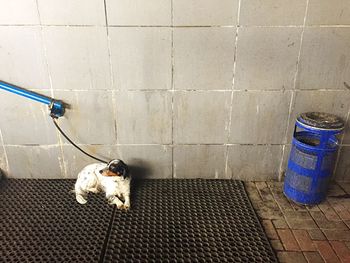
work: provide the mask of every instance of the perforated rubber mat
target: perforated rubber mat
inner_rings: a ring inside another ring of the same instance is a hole
[[[113,211],[113,207],[107,205],[104,199],[100,196],[89,196],[89,202],[83,206],[76,202],[74,194],[70,192],[74,185],[74,181],[70,180],[9,180],[1,183],[0,200],[0,262],[69,262],[99,262]]]
[[[120,211],[115,212],[105,256],[105,262],[277,262],[274,254],[247,196],[242,182],[229,180],[150,180],[142,182],[133,189],[134,195],[132,208],[127,214]]]
[[[119,211],[108,205],[102,195],[90,195],[88,203],[83,206],[76,203],[74,196],[70,191],[73,187],[74,181],[70,180],[10,180],[1,185],[0,196],[0,262],[7,262],[277,262],[276,258],[246,194],[242,182],[227,180],[147,180],[133,184],[132,209],[127,212]]]

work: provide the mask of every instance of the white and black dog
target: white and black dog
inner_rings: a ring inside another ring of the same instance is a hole
[[[81,204],[85,204],[87,201],[87,196],[88,192],[97,193],[101,191],[105,191],[106,197],[110,204],[115,204],[118,209],[123,209],[128,210],[130,207],[130,182],[131,180],[128,167],[123,161],[117,159],[109,162],[108,164],[100,163],[91,164],[85,167],[78,175],[75,187],[76,200]]]

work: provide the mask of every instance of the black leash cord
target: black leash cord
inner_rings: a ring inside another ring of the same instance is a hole
[[[55,118],[51,118],[53,119],[53,122],[56,127],[62,135],[63,136],[76,148],[83,153],[91,158],[106,164],[108,163],[107,161],[100,159],[88,153],[82,149],[71,140],[64,132],[59,126]]]

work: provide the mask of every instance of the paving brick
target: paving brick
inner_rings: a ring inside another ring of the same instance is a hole
[[[338,241],[330,241],[330,243],[333,249],[336,253],[339,258],[340,258],[341,262],[350,262],[350,250],[346,245],[344,242]]]
[[[264,220],[263,219],[262,224],[269,239],[278,239],[278,235],[271,221],[272,220]]]
[[[275,200],[270,190],[270,189],[266,183],[267,182],[256,182],[256,186],[261,196],[262,200],[270,202],[275,202]]]
[[[293,232],[294,236],[298,243],[302,251],[315,251],[317,250],[307,231],[305,230],[293,230]]]
[[[256,181],[255,184],[258,190],[259,189],[260,190],[268,187],[268,186],[267,182],[263,181]]]
[[[290,229],[278,229],[277,231],[281,241],[285,249],[285,250],[292,251],[300,251],[300,248],[292,233]]]
[[[326,240],[326,238],[320,229],[309,229],[311,230],[307,230],[311,239],[314,240]]]
[[[272,246],[275,251],[284,251],[284,248],[280,240],[270,240],[270,242]]]
[[[350,242],[345,242],[346,246],[350,249]]]
[[[348,195],[349,193],[350,195],[350,181],[349,183],[345,182],[341,182],[343,183],[339,183],[343,190],[344,189]]]
[[[280,228],[284,229],[289,227],[288,226],[287,222],[283,219],[274,219],[276,220],[272,220],[273,224],[276,229],[282,229]]]
[[[350,241],[350,230],[346,230],[330,229],[324,229],[323,231],[328,240],[348,241]]]
[[[324,260],[328,263],[336,263],[340,262],[334,251],[330,245],[327,241],[315,241],[315,243],[317,247],[319,252]]]
[[[301,205],[291,202],[291,204],[294,210],[297,211],[308,211],[307,207],[303,205]]]
[[[325,262],[322,258],[320,254],[317,252],[305,252],[303,253],[308,263],[323,263]]]
[[[338,221],[342,220],[340,218],[335,211],[329,204],[327,201],[324,201],[324,202],[318,205],[318,206],[320,209],[324,214],[327,219],[331,221]]]
[[[307,210],[310,211],[321,211],[318,207],[317,205],[313,206],[307,206]]]
[[[285,211],[284,214],[287,219],[312,219],[312,218],[309,213],[308,211]]]
[[[306,229],[304,230],[312,229],[316,229],[318,228],[316,224],[313,219],[297,219],[299,218],[290,219],[286,218],[287,222],[291,229]]]
[[[276,206],[272,203],[264,203],[266,204],[265,206],[263,205],[256,208],[258,214],[260,218],[265,219],[278,219],[283,218],[283,215],[277,205]]]
[[[255,202],[257,202],[262,201],[261,197],[258,191],[256,190],[258,189],[250,189],[248,193],[250,199],[252,200],[254,206]]]
[[[310,211],[310,213],[313,218],[316,222],[320,229],[341,229],[346,230],[348,229],[346,225],[343,222],[339,221],[329,221],[322,212],[312,211]]]
[[[327,193],[328,197],[331,196],[337,196],[346,194],[346,193],[338,184],[334,183],[335,184],[331,184],[329,188]]]
[[[345,204],[344,199],[332,198],[328,198],[328,201],[329,203],[342,220],[350,220],[350,211],[346,208],[344,204]]]
[[[307,263],[307,262],[302,252],[288,252],[284,251],[286,252],[277,252],[277,256],[279,260],[280,263]]]

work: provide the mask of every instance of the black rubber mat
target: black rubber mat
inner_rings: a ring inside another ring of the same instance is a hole
[[[100,196],[89,196],[89,202],[83,206],[76,202],[74,194],[70,192],[74,184],[73,180],[9,180],[2,183],[0,194],[0,262],[99,262],[108,230],[113,211],[113,207],[107,205],[104,199]]]
[[[249,201],[242,182],[229,180],[150,180],[142,182],[133,189],[134,196],[131,210],[127,213],[119,211],[115,212],[104,260],[106,262],[277,262],[275,255]]]
[[[242,182],[227,180],[148,180],[139,182],[132,188],[132,209],[127,212],[119,211],[108,205],[102,195],[90,195],[88,205],[79,205],[70,191],[73,187],[74,180],[9,180],[1,185],[0,196],[0,262],[7,262],[277,262],[276,258],[246,194]]]

